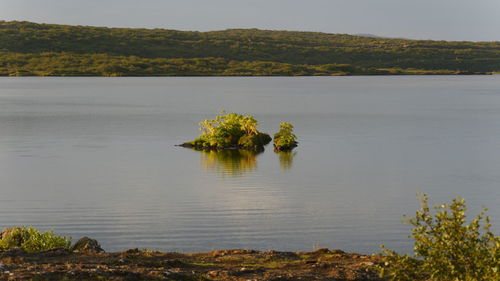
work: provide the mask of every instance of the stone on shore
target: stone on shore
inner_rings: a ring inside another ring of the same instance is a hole
[[[99,253],[100,252],[104,252],[104,251],[100,245],[97,240],[89,238],[90,237],[84,237],[80,239],[69,249],[74,252],[95,252]]]

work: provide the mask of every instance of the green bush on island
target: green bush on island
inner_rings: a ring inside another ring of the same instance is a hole
[[[293,128],[295,127],[291,124],[287,122],[283,122],[281,123],[280,124],[280,128],[278,132],[274,135],[274,146],[276,150],[281,151],[289,151],[296,147],[297,145],[296,137],[293,133]]]
[[[454,199],[451,204],[436,205],[434,217],[430,212],[427,202],[428,198],[424,193],[421,197],[421,209],[417,211],[415,217],[407,221],[414,226],[411,237],[415,239],[414,257],[407,255],[400,255],[393,251],[389,251],[382,246],[385,257],[385,265],[380,267],[381,271],[381,277],[385,277],[391,280],[406,281],[420,280],[431,281],[459,281],[500,280],[500,237],[491,232],[491,226],[490,221],[484,210],[467,225],[465,213],[466,208],[464,199],[458,198]]]
[[[55,235],[53,231],[48,231],[42,232],[32,227],[21,226],[23,227],[15,227],[4,229],[0,238],[0,250],[3,251],[16,248],[20,248],[28,252],[32,252],[52,249],[57,248],[64,248],[69,249],[71,242],[71,238]]]
[[[262,150],[264,146],[270,142],[272,138],[267,134],[257,131],[258,123],[253,116],[248,115],[244,116],[236,113],[228,113],[222,112],[221,115],[215,117],[215,119],[206,120],[200,123],[200,129],[202,132],[200,136],[192,142],[185,143],[181,146],[203,149],[222,149],[233,148],[253,150]]]

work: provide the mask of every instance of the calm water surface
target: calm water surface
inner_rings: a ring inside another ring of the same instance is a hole
[[[78,238],[85,235],[98,239],[106,250],[112,251],[135,247],[173,251],[203,251],[221,248],[241,248],[295,250],[311,250],[317,247],[337,248],[366,253],[377,251],[381,242],[393,249],[409,252],[412,243],[407,239],[408,226],[401,224],[402,214],[413,215],[418,205],[415,195],[419,191],[428,193],[433,200],[442,201],[458,196],[463,196],[474,213],[487,205],[497,233],[500,226],[500,76],[455,76],[392,77],[259,78],[0,78],[0,227],[15,225],[31,225]],[[198,136],[197,123],[222,110],[253,114],[261,124],[261,130],[274,133],[282,120],[295,124],[300,146],[291,154],[276,154],[270,147],[258,155],[247,152],[205,153],[173,146]]]

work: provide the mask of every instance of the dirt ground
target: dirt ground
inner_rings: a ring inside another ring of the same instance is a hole
[[[14,249],[0,254],[0,280],[193,280],[229,280],[244,281],[271,280],[275,281],[282,280],[382,280],[377,277],[375,265],[381,261],[378,257],[348,253],[338,250],[321,249],[313,252],[289,252],[242,250],[221,250],[205,253],[184,254],[180,253],[165,253],[153,251],[133,249],[122,252],[112,253],[105,253],[87,252],[75,253],[65,249],[56,249],[48,251],[33,253],[27,253],[19,249]]]

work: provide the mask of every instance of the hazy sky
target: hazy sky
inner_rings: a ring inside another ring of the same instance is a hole
[[[25,20],[38,22],[119,27],[140,27],[206,31],[233,28],[252,28],[282,30],[297,30],[355,34],[366,33],[384,36],[426,39],[489,41],[500,41],[500,0],[141,0],[0,0],[0,20]]]

